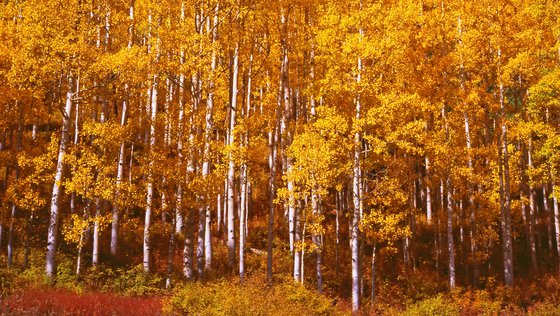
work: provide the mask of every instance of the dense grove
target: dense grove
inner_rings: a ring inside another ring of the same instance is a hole
[[[555,311],[559,288],[556,276],[560,276],[560,3],[552,0],[435,1],[227,0],[168,1],[136,0],[4,0],[0,5],[0,228],[1,262],[7,266],[3,294],[13,301],[30,294],[14,291],[14,284],[56,285],[77,292],[100,290],[134,296],[152,295],[151,307],[171,313],[211,314],[242,309],[251,314],[251,297],[271,311],[284,306],[287,312],[324,314],[363,310],[420,313],[433,313],[426,309],[480,313]],[[121,306],[135,302],[109,296],[102,299]],[[164,289],[175,289],[162,303],[158,300]],[[243,300],[228,305],[228,294],[249,299]],[[541,284],[533,293],[519,290]]]

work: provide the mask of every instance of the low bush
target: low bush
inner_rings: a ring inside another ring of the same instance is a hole
[[[341,315],[345,313],[335,306],[335,301],[314,291],[294,283],[288,279],[278,282],[274,285],[270,285],[262,278],[249,276],[243,284],[233,280],[224,279],[210,284],[191,283],[175,290],[174,294],[163,301],[163,310],[165,314],[214,315],[335,315]]]
[[[154,273],[147,275],[144,273],[142,265],[138,265],[130,269],[126,269],[106,270],[103,280],[105,280],[106,284],[112,287],[111,290],[118,293],[129,296],[138,296],[157,295],[162,293],[164,285],[164,279],[159,275]],[[107,282],[107,280],[112,280],[111,282]]]
[[[0,305],[0,314],[5,315],[119,315],[133,315],[137,316],[161,314],[161,299],[158,297],[140,298],[126,297],[105,293],[101,294],[87,293],[81,294],[73,292],[67,289],[57,288],[29,288],[16,291],[4,300]]]
[[[529,308],[528,313],[529,315],[534,316],[556,316],[560,315],[560,306],[556,304],[548,302],[546,303],[538,303],[535,305]]]
[[[455,303],[445,298],[441,295],[437,295],[437,296],[423,300],[414,304],[410,306],[404,311],[403,315],[410,316],[423,316],[427,315],[436,316],[454,316],[460,314],[460,307]]]

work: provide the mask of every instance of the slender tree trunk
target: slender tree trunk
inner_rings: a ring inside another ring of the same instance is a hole
[[[77,279],[79,279],[81,275],[81,261],[83,248],[84,238],[85,233],[83,230],[80,234],[78,245],[78,250],[76,268],[76,275]]]
[[[121,141],[119,149],[117,170],[116,181],[116,188],[114,201],[112,207],[111,239],[110,244],[110,249],[112,257],[116,257],[118,250],[118,242],[119,220],[119,199],[121,186],[124,175],[125,153],[125,141]],[[125,99],[122,103],[121,124],[121,128],[124,128],[126,126],[128,111],[128,84],[126,84],[124,89],[125,93]]]
[[[549,200],[548,183],[543,182],[542,184],[543,202],[544,210],[546,214],[547,234],[548,246],[548,250],[551,257],[552,257],[553,249],[553,242],[554,244],[553,237],[553,218],[554,216],[552,210],[549,205]]]
[[[5,130],[2,130],[0,134],[0,152],[4,151],[6,147],[6,134]],[[6,168],[5,175],[0,188],[5,189],[7,186],[8,177],[9,171],[7,166]],[[0,250],[2,246],[2,244],[3,228],[4,224],[2,219],[0,217]]]
[[[205,273],[205,267],[206,263],[205,256],[206,220],[206,210],[204,197],[197,197],[197,201],[203,205],[198,208],[198,216],[196,254],[196,262],[197,276],[199,280],[203,280]],[[201,95],[200,88],[201,84],[200,73],[192,76],[191,80],[192,84],[191,91],[192,89],[193,107],[190,120],[191,131],[189,137],[189,144],[193,144],[194,140],[194,135],[199,131],[193,125],[195,113],[201,104]],[[195,161],[193,161],[194,149],[191,150],[187,164],[187,170],[189,174],[196,174],[195,166],[196,167]],[[202,29],[197,26],[198,33],[202,34]],[[200,19],[200,11],[197,14],[197,19]],[[197,22],[198,25],[201,22]]]
[[[504,87],[502,83],[499,83],[499,90],[500,106],[501,112],[502,146],[503,158],[499,165],[503,167],[503,191],[502,214],[502,236],[504,265],[504,278],[506,286],[513,286],[513,250],[511,228],[511,208],[510,185],[509,162],[507,132],[507,124],[505,114]],[[500,50],[498,50],[499,58],[501,54]]]
[[[404,272],[406,273],[408,272],[409,262],[409,245],[410,241],[408,236],[405,236],[402,241],[403,241],[403,254]]]
[[[337,191],[336,196],[337,198],[335,218],[335,273],[336,279],[338,279],[340,270],[339,263],[339,253],[340,241],[339,234],[340,228],[339,219],[339,215],[342,209],[342,193],[339,191]]]
[[[317,286],[318,293],[322,293],[323,289],[322,261],[322,247],[321,236],[318,232],[313,232],[312,238],[316,248],[315,250],[316,254],[316,264]],[[319,200],[316,192],[313,192],[311,198],[312,208],[312,212],[315,218],[318,218],[320,215],[320,209]]]
[[[430,164],[428,156],[426,154],[425,159],[426,181],[426,186],[425,191],[426,189],[426,216],[427,224],[431,226],[432,218],[432,199],[431,195],[430,176]]]
[[[29,267],[30,244],[31,234],[31,226],[33,218],[33,215],[34,211],[30,211],[30,215],[29,216],[26,220],[25,235],[26,235],[25,242],[24,261],[23,265],[24,269],[28,269]]]
[[[125,142],[121,141],[119,152],[117,169],[116,186],[115,196],[112,208],[111,238],[110,245],[111,256],[116,257],[118,250],[119,213],[120,212],[118,203],[120,192],[120,188],[124,174]],[[124,128],[127,122],[129,99],[129,87],[127,82],[124,87],[124,98],[122,102],[121,121],[121,128]],[[134,10],[134,0],[131,0],[129,8],[129,34],[128,49],[132,48],[133,40]]]
[[[189,208],[186,215],[185,236],[183,254],[183,274],[188,281],[190,281],[194,279],[193,257],[194,253],[194,213],[193,209]]]
[[[119,152],[116,181],[116,185],[115,198],[112,207],[111,239],[110,244],[110,249],[112,257],[116,257],[118,250],[118,242],[119,220],[119,202],[120,188],[124,174],[125,154],[125,143],[123,140],[120,145]],[[124,100],[122,106],[121,127],[124,127],[126,125],[127,105],[128,100]],[[125,87],[125,91],[127,91],[127,87]]]
[[[210,73],[209,88],[205,117],[204,146],[202,174],[205,180],[210,174],[210,141],[212,134],[213,121],[212,116],[213,112],[214,80],[214,74],[216,66],[216,50],[212,49],[212,57]],[[210,206],[211,200],[209,196],[207,196],[204,203],[205,207],[205,269],[211,269],[212,265],[212,251],[211,218],[211,208]],[[212,42],[215,42],[217,38],[218,16],[219,10],[219,3],[217,3],[215,8],[212,32]],[[207,31],[210,32],[210,22],[209,20],[207,26]]]
[[[169,230],[169,239],[167,267],[166,285],[166,289],[167,289],[171,288],[172,274],[173,274],[174,266],[173,266],[175,250],[175,222],[176,216],[171,216],[172,220],[171,219],[171,224]]]
[[[532,176],[529,176],[529,219],[528,217],[529,231],[530,252],[531,258],[531,268],[534,273],[538,273],[538,266],[536,249],[535,234],[535,227],[536,205],[536,194],[533,181]],[[527,166],[529,171],[533,169],[532,156],[532,141],[530,138],[527,151]]]
[[[227,175],[224,180],[223,195],[223,208],[222,225],[227,231],[227,220],[228,200],[229,200],[228,195],[228,186]],[[224,239],[224,243],[227,243],[227,233],[223,235]],[[226,140],[225,142],[227,146],[227,139],[230,137],[226,136],[225,135]]]
[[[177,125],[177,170],[186,176],[184,168],[184,155],[183,148],[184,126],[185,104],[184,93],[185,75],[181,73],[179,77],[179,90],[178,94],[179,104]],[[175,234],[179,234],[183,232],[184,228],[183,207],[183,190],[184,180],[180,180],[177,185],[176,195],[175,216]],[[185,52],[181,51],[180,61],[183,65],[185,61]],[[182,19],[184,19],[184,6],[182,9]]]
[[[247,234],[248,188],[248,164],[246,160],[241,162],[240,171],[240,203],[239,207],[240,211],[239,230],[239,267],[240,281],[243,282],[245,271],[245,260],[244,256],[245,246],[245,242]],[[246,108],[244,111],[244,118],[248,120],[251,106],[251,77],[253,57],[251,52],[247,78]],[[240,147],[248,148],[248,130],[246,130],[240,142]]]
[[[358,129],[354,133],[353,173],[353,185],[352,189],[353,203],[353,215],[350,229],[351,251],[352,296],[352,313],[358,313],[360,306],[360,295],[359,262],[359,228],[360,218],[361,192],[360,187],[361,183],[360,174],[361,135]],[[357,123],[361,116],[361,96],[358,94],[356,103],[355,122]],[[358,84],[361,80],[361,76],[360,72],[362,67],[362,62],[361,58],[358,58]]]
[[[302,265],[304,254],[304,242],[303,237],[304,239],[305,229],[303,235],[301,235],[301,216],[299,216],[300,207],[294,207],[294,214],[293,218],[294,222],[294,242],[298,247],[294,247],[294,252],[293,269],[294,273],[293,277],[295,282],[298,282],[303,279],[303,265]]]
[[[240,211],[239,226],[239,271],[240,281],[243,282],[245,274],[245,255],[244,257],[246,230],[246,212],[245,208],[246,204],[247,174],[247,167],[244,162],[240,167],[240,202],[239,207]]]
[[[234,218],[235,214],[234,205],[235,201],[234,197],[235,163],[233,155],[230,151],[229,156],[229,164],[227,180],[228,184],[228,240],[227,244],[228,248],[228,267],[233,270],[235,263],[235,231],[234,227],[235,223]],[[239,65],[238,60],[239,48],[239,44],[237,44],[234,51],[233,56],[232,92],[230,107],[230,115],[229,138],[228,144],[232,147],[235,143],[235,133],[234,133],[236,122],[237,101],[238,87],[238,77]]]
[[[147,110],[150,115],[149,148],[148,154],[150,155],[149,160],[147,181],[146,194],[146,202],[145,217],[143,237],[143,269],[145,274],[148,274],[150,270],[150,236],[151,218],[153,205],[154,185],[154,160],[152,156],[154,154],[156,147],[156,131],[157,111],[158,83],[158,75],[154,73],[150,83],[150,87],[148,90],[148,101],[146,105]],[[152,16],[151,11],[148,14],[148,21],[150,25],[150,28],[148,36],[148,43],[151,41],[151,32]],[[159,44],[156,44],[156,64],[159,59]],[[148,44],[148,52],[151,52],[151,46]]]
[[[448,243],[449,265],[449,284],[451,289],[454,289],[456,284],[455,275],[455,252],[454,248],[453,225],[453,209],[452,190],[450,180],[448,175],[446,183],[447,182],[447,235]]]
[[[64,158],[66,154],[69,135],[70,116],[72,111],[73,101],[73,86],[74,84],[71,73],[68,77],[68,85],[61,132],[61,137],[58,155],[57,164],[51,199],[50,214],[47,239],[46,266],[46,275],[51,283],[56,273],[56,267],[55,258],[57,246],[57,239],[59,219],[59,206],[62,192],[61,191],[61,187],[64,169]]]
[[[267,253],[267,278],[272,281],[273,269],[273,252],[274,230],[274,216],[275,206],[274,201],[276,194],[276,188],[275,184],[276,172],[277,146],[278,132],[277,124],[276,121],[271,131],[269,131],[269,194],[269,198],[268,205],[269,209],[268,220]]]
[[[154,160],[150,157],[148,171],[146,203],[145,218],[143,238],[143,268],[145,273],[149,273],[150,267],[150,232],[152,209],[153,205],[154,185],[153,181],[154,173],[153,174],[154,166]],[[157,75],[154,74],[152,83],[151,94],[151,108],[150,141],[150,156],[154,152],[156,145],[156,129],[157,107],[157,95],[158,91],[157,82]]]
[[[216,217],[217,230],[218,238],[221,238],[222,234],[222,220],[223,222],[222,215],[222,193],[220,192],[218,192],[216,198],[216,199],[217,219]]]
[[[372,251],[372,260],[371,271],[372,276],[371,283],[371,302],[373,303],[375,302],[376,292],[376,282],[375,278],[376,278],[375,270],[376,252],[377,245],[374,241],[374,243]]]
[[[97,267],[99,262],[99,239],[100,227],[99,222],[101,215],[102,202],[101,202],[100,198],[96,198],[95,209],[94,227],[93,232],[92,258],[92,265],[93,267]]]
[[[296,232],[295,238],[301,243],[301,247],[297,253],[299,253],[299,259],[300,259],[298,268],[300,273],[300,277],[299,281],[303,286],[305,277],[304,260],[305,262],[305,238],[306,234],[307,222],[303,219],[303,228],[300,236],[300,225],[302,225],[302,220],[301,215],[298,211],[304,209],[301,207],[295,209],[295,218],[294,216],[296,228]]]
[[[558,200],[556,196],[556,194],[553,198],[554,218],[555,231],[555,235],[557,251],[558,273],[560,277],[560,209]],[[554,190],[555,191],[558,189],[555,185]]]
[[[92,265],[94,268],[98,266],[99,260],[99,243],[100,233],[101,229],[100,224],[101,211],[103,206],[103,202],[101,198],[97,196],[95,206],[95,212],[93,232],[92,257]],[[106,100],[103,100],[102,103],[103,104],[99,121],[101,124],[105,124],[108,114],[107,104]],[[98,174],[95,175],[98,177]]]
[[[476,284],[478,277],[478,265],[475,258],[477,249],[477,247],[475,239],[477,235],[476,218],[476,209],[474,199],[474,191],[473,186],[469,184],[468,188],[469,202],[467,209],[470,209],[470,231],[469,231],[471,247],[470,246],[471,255],[473,262],[473,279]],[[469,118],[467,110],[467,105],[465,101],[462,102],[464,107],[463,112],[465,137],[469,170],[471,174],[474,173],[473,161],[471,152],[472,148],[471,142]],[[463,57],[461,54],[460,59],[460,81],[461,90],[463,95],[462,98],[466,98],[467,94],[465,85],[466,83],[466,76],[463,63]],[[459,15],[458,22],[459,44],[462,48],[463,45],[461,35],[462,37],[462,27],[461,18]]]
[[[205,266],[205,241],[206,231],[205,233],[206,227],[206,211],[205,207],[200,207],[198,210],[198,226],[197,247],[196,251],[197,263],[197,275],[200,280],[204,278]]]
[[[13,237],[14,233],[14,226],[16,218],[17,208],[15,202],[12,202],[10,223],[8,235],[7,260],[7,265],[10,269],[12,266],[14,247]],[[16,158],[20,151],[22,144],[23,122],[23,104],[20,104],[19,101],[16,101],[16,107],[19,103],[18,129],[17,139],[16,144]],[[15,181],[18,181],[20,170],[16,162],[15,167]]]

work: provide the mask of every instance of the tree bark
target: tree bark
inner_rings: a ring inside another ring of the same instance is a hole
[[[56,264],[55,259],[57,247],[57,239],[59,219],[59,212],[62,178],[63,180],[64,164],[64,158],[66,154],[69,135],[70,116],[72,111],[73,101],[73,81],[71,73],[68,77],[68,83],[65,106],[62,115],[63,120],[62,124],[60,146],[59,145],[57,164],[51,199],[50,214],[47,239],[46,266],[46,276],[52,284],[53,279],[56,274]]]
[[[556,242],[558,261],[557,259],[558,265],[558,273],[560,277],[560,209],[558,200],[556,196],[556,194],[553,198],[554,210],[554,214],[555,236]],[[554,186],[554,191],[556,191],[558,187]],[[554,193],[557,194],[557,192]]]
[[[92,248],[92,265],[94,268],[98,266],[99,260],[99,237],[100,229],[99,220],[101,216],[101,211],[102,203],[99,197],[97,199],[96,197],[95,210],[94,227],[93,231]]]
[[[175,250],[175,224],[176,216],[171,216],[172,220],[171,219],[171,224],[169,230],[169,237],[167,265],[166,288],[167,289],[171,288],[172,274],[173,274],[174,266],[173,266]]]
[[[454,289],[456,284],[455,275],[455,256],[453,230],[453,207],[452,192],[451,183],[448,175],[446,182],[447,192],[447,235],[448,243],[449,265],[449,285],[451,289]]]
[[[274,216],[275,206],[274,201],[276,194],[276,187],[275,183],[276,173],[277,145],[278,133],[277,122],[275,122],[271,132],[269,131],[269,192],[268,208],[269,208],[268,220],[267,249],[267,279],[272,280],[273,273],[273,252],[274,230]]]
[[[377,245],[374,241],[374,243],[372,251],[372,257],[371,272],[372,276],[371,283],[371,299],[372,305],[375,301],[376,293],[376,282],[375,278],[376,278],[375,270],[376,252]]]
[[[323,289],[322,261],[322,247],[321,234],[317,233],[318,232],[313,232],[313,241],[315,245],[316,249],[315,248],[316,256],[316,266],[317,286],[318,293],[322,293]],[[312,202],[311,200],[312,206],[312,211],[315,218],[318,218],[320,215],[320,210],[319,199],[316,193],[314,191],[311,196]]]
[[[228,193],[228,237],[227,241],[228,253],[228,267],[233,270],[235,263],[235,229],[234,227],[235,223],[234,218],[235,214],[234,205],[235,201],[234,197],[235,165],[233,154],[230,151],[229,156],[228,173],[227,177]],[[238,84],[238,79],[239,65],[238,60],[239,48],[239,44],[237,44],[234,51],[233,56],[232,92],[230,107],[230,115],[229,138],[228,145],[233,148],[235,141],[235,133],[237,104]]]
[[[501,139],[502,142],[501,147],[502,155],[499,165],[502,169],[501,185],[503,194],[503,199],[501,205],[501,216],[502,238],[504,269],[504,279],[506,287],[513,286],[513,250],[511,230],[511,209],[510,186],[509,161],[507,133],[507,125],[505,113],[504,88],[502,82],[499,85],[499,99],[501,114],[501,128],[502,132]],[[498,50],[498,58],[500,58],[501,54],[500,50]]]
[[[188,281],[194,280],[194,265],[193,261],[194,249],[194,212],[192,208],[188,208],[186,216],[185,235],[183,254],[183,274]]]
[[[533,180],[531,175],[529,178],[529,216],[528,220],[529,228],[530,253],[531,257],[531,268],[534,273],[538,273],[538,266],[536,249],[535,234],[535,228],[536,204],[536,194]],[[530,137],[527,152],[527,166],[529,171],[533,169],[532,156],[532,141]]]
[[[12,202],[10,224],[8,234],[7,260],[7,265],[10,269],[12,266],[14,247],[13,237],[14,233],[14,226],[16,218],[17,208],[15,202]],[[23,122],[23,104],[16,100],[16,107],[19,103],[18,127],[18,131],[16,143],[16,158],[21,148],[22,144]],[[15,167],[15,181],[17,182],[19,178],[19,168],[16,162]]]
[[[554,217],[551,207],[550,209],[549,200],[548,183],[543,182],[542,184],[543,204],[546,215],[547,232],[548,250],[551,257],[552,257],[553,249],[553,242],[554,244],[553,237],[553,217]]]
[[[214,74],[216,67],[216,50],[212,48],[212,56],[210,74],[209,87],[205,117],[204,146],[202,174],[204,179],[206,179],[210,173],[210,141],[212,134],[213,121],[212,117],[213,113],[214,93]],[[212,265],[212,245],[211,222],[211,208],[210,206],[211,200],[209,196],[207,196],[204,203],[205,207],[205,269],[211,269]],[[217,3],[215,8],[212,32],[212,43],[216,41],[217,37],[218,18],[219,8],[219,3]],[[209,20],[207,25],[207,26],[211,25]],[[209,26],[207,31],[210,32]]]
[[[354,138],[353,161],[353,183],[352,187],[353,205],[353,212],[350,230],[351,252],[352,296],[352,313],[358,313],[360,306],[360,284],[359,271],[360,267],[359,258],[359,230],[361,203],[361,178],[360,165],[361,137],[360,132],[357,126],[355,126]],[[356,101],[355,118],[354,124],[357,125],[361,117],[361,96],[358,94]],[[362,59],[358,57],[358,75],[357,82],[360,83],[361,79]]]
[[[240,281],[243,282],[245,274],[245,259],[244,252],[245,248],[246,230],[246,208],[247,178],[247,167],[244,162],[240,167],[240,202],[239,207],[240,211],[239,226],[239,271]]]
[[[294,252],[293,269],[294,273],[293,276],[296,283],[303,279],[303,264],[305,245],[304,237],[305,235],[305,222],[303,229],[303,236],[301,233],[301,225],[302,223],[300,215],[299,217],[299,212],[301,209],[301,205],[294,208],[294,244]]]
[[[153,202],[154,186],[153,180],[154,174],[153,172],[154,168],[154,160],[150,156],[148,170],[146,202],[145,218],[143,238],[143,269],[145,273],[149,273],[150,267],[150,231]],[[154,74],[152,83],[151,84],[151,103],[150,144],[149,155],[153,155],[156,145],[156,130],[157,108],[157,95],[158,91],[157,80],[158,80],[157,75]]]
[[[110,246],[111,256],[116,257],[118,252],[118,242],[119,220],[119,208],[118,201],[120,193],[120,186],[122,182],[124,171],[125,141],[123,140],[120,145],[118,157],[115,197],[113,202],[112,209],[111,237]],[[124,128],[127,122],[129,98],[129,88],[128,83],[125,83],[124,90],[124,98],[122,102],[121,121],[121,128]],[[132,48],[133,40],[134,10],[134,0],[131,0],[129,7],[129,34],[128,49]]]

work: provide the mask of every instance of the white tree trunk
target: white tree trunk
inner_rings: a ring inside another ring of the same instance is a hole
[[[116,185],[115,198],[113,203],[112,212],[111,239],[110,250],[112,256],[116,256],[118,251],[118,241],[119,219],[119,210],[118,201],[120,193],[120,188],[123,178],[124,174],[125,152],[125,143],[123,140],[120,145],[116,179]],[[125,127],[127,119],[128,103],[128,85],[126,84],[124,89],[125,93],[125,99],[122,104],[121,123],[121,127]]]
[[[449,285],[451,289],[454,289],[456,285],[455,270],[455,256],[453,230],[453,209],[452,190],[450,182],[449,175],[446,182],[447,190],[447,237],[448,241],[449,269]]]
[[[372,251],[372,257],[371,272],[372,276],[371,283],[371,299],[372,305],[375,301],[376,293],[375,289],[376,289],[375,263],[376,259],[376,250],[377,246],[375,242],[374,243]]]
[[[560,257],[560,211],[558,199],[555,195],[553,198],[554,217],[555,235],[555,236],[557,251],[558,256]],[[558,272],[560,276],[560,260],[558,260]],[[554,191],[557,191],[557,187],[554,187]]]
[[[532,176],[529,176],[529,214],[528,218],[529,230],[529,239],[531,262],[531,268],[534,273],[538,273],[538,266],[536,250],[535,231],[535,218],[537,209],[536,202],[536,194]],[[532,141],[530,137],[529,141],[527,153],[527,166],[530,171],[533,167],[532,156]]]
[[[507,131],[507,125],[505,113],[504,88],[502,82],[499,85],[499,94],[501,113],[501,127],[502,131],[501,140],[502,161],[498,162],[501,169],[503,167],[502,173],[503,179],[501,185],[503,194],[503,198],[501,210],[502,244],[503,248],[504,268],[504,280],[506,286],[513,286],[513,249],[511,229],[511,208],[510,185],[509,165]],[[498,58],[500,58],[501,54],[500,50],[498,48]]]
[[[202,171],[203,177],[206,179],[210,173],[210,141],[212,134],[212,124],[214,88],[214,80],[213,78],[216,67],[216,50],[212,49],[212,57],[210,73],[209,88],[205,118],[204,147],[204,158]],[[206,197],[205,202],[205,268],[210,269],[212,265],[212,249],[211,226],[211,206],[210,208],[211,201],[210,197]],[[212,33],[212,42],[216,41],[217,35],[219,4],[216,4],[213,24]],[[207,26],[207,31],[210,32],[210,22],[209,20]]]
[[[166,289],[172,288],[171,287],[172,276],[174,268],[173,264],[175,251],[175,224],[176,216],[172,216],[171,224],[170,226],[169,233],[168,256],[167,268],[166,285]]]
[[[73,103],[72,99],[74,94],[73,91],[73,85],[74,83],[70,74],[68,77],[68,87],[63,115],[60,144],[58,154],[57,164],[51,199],[50,215],[47,239],[46,266],[46,276],[51,282],[56,274],[56,266],[55,259],[57,244],[57,239],[59,219],[59,208],[61,189],[62,180],[64,169],[64,157],[66,153],[69,136],[70,115],[71,115]]]
[[[359,130],[355,130],[354,135],[353,172],[352,192],[353,208],[352,220],[350,230],[351,254],[351,265],[352,285],[351,289],[352,305],[352,312],[356,314],[359,310],[360,304],[360,280],[359,273],[360,269],[359,256],[359,230],[361,203],[361,180],[360,163],[361,141],[361,136]],[[356,122],[361,118],[361,96],[357,95],[355,117]],[[357,82],[360,83],[361,79],[362,60],[358,57],[358,75]]]
[[[239,272],[240,280],[242,283],[244,278],[245,272],[245,268],[244,253],[245,247],[246,213],[246,209],[247,187],[247,167],[244,162],[240,167],[240,202],[239,207],[240,207],[239,230]]]
[[[152,158],[149,159],[149,168],[147,180],[147,186],[145,218],[143,238],[143,268],[145,273],[149,273],[150,267],[150,231],[154,189],[153,184],[153,176],[154,162]],[[152,83],[151,94],[151,115],[150,117],[151,121],[150,126],[150,149],[149,154],[151,155],[155,149],[156,143],[156,129],[157,107],[157,97],[158,91],[157,80],[157,75],[154,74]]]
[[[303,279],[303,267],[302,262],[303,264],[304,246],[303,248],[304,243],[303,238],[301,232],[301,217],[299,213],[300,209],[299,207],[293,207],[293,214],[294,236],[294,256],[293,265],[294,265],[293,269],[294,273],[293,277],[295,282],[298,282]],[[296,244],[299,247],[295,247]]]
[[[14,247],[13,237],[14,231],[14,226],[16,218],[17,207],[15,203],[16,202],[12,202],[10,223],[8,235],[7,260],[7,265],[10,269],[12,266]],[[19,103],[18,129],[16,148],[16,157],[21,149],[22,144],[23,122],[23,105],[16,101],[16,107]],[[17,181],[19,178],[19,174],[20,172],[17,164],[15,167],[15,180]]]
[[[268,204],[269,210],[268,219],[267,252],[267,276],[270,281],[272,279],[273,271],[272,262],[273,264],[273,255],[274,223],[274,216],[275,206],[274,201],[276,194],[275,180],[276,176],[277,142],[278,134],[277,123],[276,121],[272,131],[269,132],[269,171],[270,169],[269,178],[269,199]]]
[[[101,207],[102,203],[100,199],[101,198],[96,198],[95,210],[95,214],[93,234],[92,257],[92,265],[93,267],[97,267],[99,262],[99,238],[100,228],[99,221],[101,214]]]
[[[228,190],[228,221],[227,225],[228,233],[227,239],[228,255],[228,268],[233,269],[235,262],[235,231],[234,224],[235,226],[234,218],[235,214],[234,205],[234,191],[235,169],[235,161],[232,153],[230,151],[229,156],[229,160],[227,180]],[[238,63],[239,45],[237,43],[233,56],[232,94],[230,106],[230,115],[229,138],[228,145],[233,148],[235,141],[235,135],[234,131],[236,123],[237,97],[238,91],[238,72],[239,67]]]
[[[323,288],[322,262],[322,235],[316,232],[313,232],[313,241],[316,247],[316,266],[317,288],[318,292],[322,294]],[[312,194],[312,209],[313,215],[317,218],[320,214],[320,210],[319,199],[316,193],[314,191]]]
[[[431,186],[429,182],[430,176],[430,167],[429,158],[426,154],[425,160],[426,180],[426,214],[427,224],[431,226],[432,218],[432,201]]]
[[[239,209],[240,207],[239,232],[239,271],[240,281],[243,282],[245,273],[245,257],[244,259],[245,242],[247,234],[247,222],[248,200],[248,166],[245,160],[241,163],[240,170],[240,202]],[[246,120],[249,116],[251,104],[251,76],[253,56],[251,53],[247,79],[247,85],[246,108],[243,114]],[[240,148],[248,147],[248,131],[245,131],[240,142]]]
[[[546,214],[547,226],[547,233],[548,241],[549,253],[552,257],[553,249],[553,235],[552,237],[553,231],[553,218],[554,216],[549,204],[548,183],[543,182],[542,185],[543,200],[544,210]]]
[[[194,239],[193,235],[194,229],[194,213],[192,209],[188,209],[186,217],[185,234],[184,248],[183,251],[183,274],[187,280],[191,281],[194,277],[193,261],[194,249]]]

